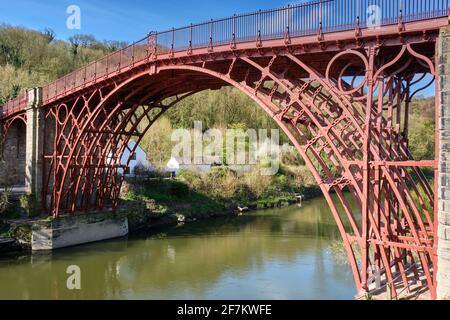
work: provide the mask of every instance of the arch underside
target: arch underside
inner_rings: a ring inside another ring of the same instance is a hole
[[[46,142],[43,197],[47,209],[55,216],[65,213],[88,212],[116,207],[125,171],[121,161],[131,139],[139,143],[152,124],[168,109],[184,98],[202,90],[233,86],[248,95],[273,118],[290,139],[305,160],[326,198],[342,235],[358,291],[369,292],[375,275],[380,272],[383,280],[389,284],[394,298],[404,289],[408,290],[416,281],[422,281],[433,291],[435,284],[433,272],[434,256],[434,219],[435,193],[422,171],[421,166],[434,166],[434,164],[414,161],[408,149],[408,121],[409,103],[414,94],[412,90],[418,74],[430,74],[435,78],[434,51],[406,44],[390,51],[375,47],[324,54],[314,61],[287,53],[279,54],[273,53],[255,57],[231,57],[199,63],[188,63],[177,60],[165,64],[158,62],[157,72],[142,70],[126,80],[83,94],[69,101],[46,107]],[[131,158],[135,149],[128,150]]]
[[[5,166],[4,167],[8,172],[0,177],[0,186],[3,187],[13,187],[11,186],[21,187],[25,185],[25,175],[26,167],[25,163],[26,151],[26,124],[27,118],[25,113],[19,113],[0,122],[0,161],[4,162]]]
[[[14,124],[21,123],[26,125],[27,121],[26,113],[22,112],[6,119],[5,120],[1,119],[0,126],[0,147],[2,144],[7,138],[9,131],[9,130]]]

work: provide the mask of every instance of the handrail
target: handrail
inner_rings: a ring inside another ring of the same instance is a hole
[[[2,106],[0,106],[0,119],[10,115],[13,114],[23,111],[27,107],[28,101],[28,96],[25,92],[25,94],[22,94],[11,100]]]
[[[188,55],[195,49],[212,47],[229,44],[232,49],[239,43],[254,41],[257,46],[267,40],[289,39],[295,37],[318,35],[325,33],[367,28],[371,20],[375,5],[380,15],[379,23],[383,26],[395,24],[437,18],[448,16],[449,10],[449,0],[315,0],[308,2],[275,9],[263,10],[200,23],[178,28],[174,28],[161,32],[152,32],[146,37],[83,67],[43,87],[43,100],[44,104],[72,92],[134,67],[138,63],[163,55],[186,51]],[[20,103],[14,100],[7,103],[3,108],[3,114],[10,114]]]

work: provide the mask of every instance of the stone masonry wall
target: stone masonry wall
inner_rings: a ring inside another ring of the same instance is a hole
[[[0,187],[7,185],[8,186],[25,186],[25,165],[26,143],[26,127],[24,123],[19,120],[12,124],[8,131],[5,142],[3,146],[3,158],[4,164],[3,169],[5,171],[0,173]]]
[[[37,201],[41,202],[42,186],[42,172],[44,144],[44,112],[40,107],[42,104],[42,88],[35,88],[28,90],[28,105],[26,111],[27,118],[26,141],[26,148],[25,183],[26,192],[35,196]]]
[[[439,132],[440,142],[439,163],[439,176],[438,195],[439,199],[438,250],[437,291],[438,299],[450,299],[450,27],[441,29],[439,40],[439,64],[438,68],[439,72],[439,108]]]

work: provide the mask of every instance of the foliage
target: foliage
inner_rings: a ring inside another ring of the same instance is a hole
[[[23,242],[27,243],[31,243],[32,239],[32,228],[30,224],[14,224],[16,225],[11,225],[9,232],[9,236],[18,239]]]
[[[205,130],[211,128],[217,128],[221,129],[232,128],[238,124],[245,124],[245,128],[276,128],[275,123],[261,108],[257,107],[253,101],[244,94],[231,88],[227,87],[219,90],[207,90],[191,96],[178,103],[176,108],[168,111],[167,116],[170,120],[172,124],[176,124],[180,128],[193,128],[195,121],[202,121]]]
[[[413,156],[416,160],[430,160],[434,159],[435,151],[435,143],[434,134],[435,126],[434,121],[424,120],[420,120],[414,116],[412,120],[410,127],[410,133],[409,137],[410,141],[410,149]]]
[[[285,168],[285,171],[273,176],[263,176],[257,168],[251,172],[243,173],[237,173],[232,171],[227,168],[218,167],[207,173],[184,171],[180,172],[179,179],[188,185],[191,189],[214,199],[232,203],[238,202],[243,203],[250,203],[257,202],[259,199],[279,196],[285,193],[291,193],[299,188],[295,181],[307,181],[310,179],[303,177],[297,177],[297,175],[309,174],[307,170],[291,171]]]
[[[185,184],[181,183],[177,181],[174,181],[170,184],[169,193],[172,195],[178,198],[186,198],[189,194],[189,187]]]
[[[39,215],[39,213],[40,209],[36,199],[35,195],[31,194],[26,194],[20,197],[20,205],[21,209],[25,212],[28,217],[35,217]]]
[[[409,142],[411,153],[416,160],[431,160],[435,158],[435,104],[434,97],[430,99],[426,99],[414,100],[411,107],[409,123]]]
[[[0,24],[0,104],[15,97],[27,88],[43,85],[115,50],[125,47],[127,43],[116,41],[99,41],[94,36],[80,34],[70,37],[68,41],[56,40],[56,35],[50,28],[41,32]],[[177,104],[177,107],[169,110],[152,127],[140,143],[142,148],[147,152],[150,162],[158,167],[163,167],[170,158],[172,149],[171,136],[172,129],[183,128],[193,129],[194,121],[201,121],[204,130],[215,128],[222,130],[229,128],[247,129],[245,128],[266,129],[277,128],[276,123],[246,95],[233,88],[227,87],[217,90],[207,90],[188,97]],[[434,159],[434,99],[415,99],[411,104],[409,137],[412,154],[417,159]],[[299,171],[288,177],[295,180],[297,186],[311,183],[311,176],[305,173],[304,162],[296,150],[282,152],[282,164],[290,168],[290,172]],[[230,196],[234,191],[243,189],[232,175],[227,175],[223,179],[212,183],[208,186],[215,190],[219,183],[228,190],[225,195]],[[280,180],[272,187],[282,189],[286,187],[286,183]],[[252,188],[255,197],[261,195],[262,191],[257,188]],[[288,138],[282,132],[281,143],[289,143]],[[201,185],[202,181],[193,181],[194,185]],[[140,124],[141,129],[146,126],[145,121]],[[166,104],[175,98],[168,98]],[[324,156],[324,162],[331,162]]]
[[[35,31],[19,27],[14,27],[6,25],[0,25],[0,105],[15,97],[26,89],[48,83],[92,61],[100,58],[112,51],[124,46],[126,43],[114,42],[100,42],[92,36],[86,35],[77,35],[70,38],[69,42],[55,40],[56,34],[48,28],[42,32]]]
[[[4,176],[1,180],[3,183],[3,185],[0,185],[0,218],[6,213],[10,206],[10,187],[7,178],[6,181]],[[7,172],[6,168],[5,163],[4,161],[0,159],[0,173],[4,174],[3,173]],[[0,149],[1,151],[1,147],[0,145]]]
[[[6,190],[0,191],[0,217],[7,211],[10,205],[9,199],[10,197],[10,193],[8,189],[4,189]]]
[[[305,162],[302,158],[298,151],[293,148],[289,150],[282,150],[281,157],[281,161],[284,165],[291,166],[305,166]]]
[[[0,238],[6,238],[10,237],[10,225],[5,223],[2,223],[1,219],[0,221]]]
[[[149,160],[153,165],[159,168],[164,168],[169,160],[170,160],[172,147],[171,137],[172,129],[172,125],[170,121],[167,117],[163,117],[154,124],[146,134],[142,140],[140,145],[146,153]],[[144,120],[139,126],[142,127],[149,125]]]

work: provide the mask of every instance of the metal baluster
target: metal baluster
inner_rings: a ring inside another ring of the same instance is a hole
[[[286,29],[285,42],[286,44],[290,44],[291,42],[290,36],[291,20],[291,9],[292,11],[291,5],[288,5],[287,13],[288,13],[287,25]]]
[[[263,46],[262,45],[261,36],[261,10],[259,10],[257,19],[258,21],[257,26],[258,24],[258,33],[256,46],[259,47]]]
[[[231,49],[236,49],[236,14],[234,14],[233,19],[233,28],[232,39],[230,45]]]
[[[212,18],[209,25],[209,35],[210,33],[209,47],[208,49],[211,53],[213,50],[213,25],[214,21]]]
[[[191,22],[189,30],[189,42],[188,55],[192,54],[192,39],[193,41],[192,37],[193,33],[192,32],[193,25]]]
[[[108,76],[109,68],[109,55],[107,55],[106,58],[106,66],[105,77]]]
[[[323,24],[322,19],[323,13],[322,9],[323,10],[322,0],[320,0],[319,9],[319,41],[323,39],[322,33],[323,29]]]
[[[174,52],[175,48],[174,49],[175,42],[174,44],[175,40],[175,28],[172,28],[172,39],[171,50],[170,55],[173,56],[174,54]]]

